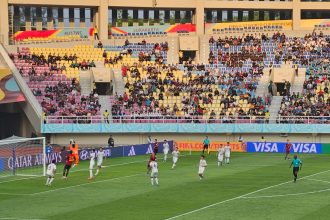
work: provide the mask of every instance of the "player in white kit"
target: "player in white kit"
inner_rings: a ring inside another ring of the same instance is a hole
[[[95,176],[98,175],[100,169],[101,169],[103,161],[104,156],[104,152],[102,147],[101,147],[98,152],[97,155],[97,170],[95,174]]]
[[[157,186],[159,182],[158,181],[158,165],[156,161],[154,160],[153,159],[150,163],[151,175],[150,174],[151,181],[151,185],[154,185],[154,181],[155,182]]]
[[[199,167],[198,174],[200,178],[201,181],[204,177],[204,173],[206,166],[207,168],[207,163],[205,159],[205,157],[206,156],[202,155],[199,162]]]
[[[88,179],[90,180],[94,178],[93,174],[94,164],[95,166],[95,161],[96,155],[95,150],[94,148],[90,154],[89,159],[90,157],[90,164],[89,168],[90,174]]]
[[[227,146],[226,144],[224,151],[225,149],[225,163],[228,164],[229,164],[230,157],[231,151],[230,143],[228,142],[227,141]]]
[[[176,164],[178,160],[180,153],[178,150],[178,148],[175,148],[173,152],[172,153],[173,158],[172,156],[173,163],[172,168],[173,170],[176,166]]]
[[[164,159],[163,157],[164,162],[166,162],[168,153],[169,151],[169,145],[167,141],[168,140],[164,140],[163,147]]]
[[[52,181],[53,182],[56,172],[56,166],[55,162],[57,161],[53,160],[51,161],[53,162],[48,165],[46,173],[48,177],[46,182],[46,186],[51,186]]]
[[[224,153],[225,151],[222,144],[220,144],[220,146],[218,150],[218,166],[223,165]]]

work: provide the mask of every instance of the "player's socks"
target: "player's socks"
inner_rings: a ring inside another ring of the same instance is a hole
[[[93,178],[93,172],[94,171],[90,170],[90,179]]]
[[[159,178],[155,178],[156,185],[158,185],[159,184],[158,179]]]
[[[155,179],[151,178],[151,185],[154,185],[154,180]]]
[[[48,177],[45,185],[48,185],[49,183],[49,179]]]
[[[72,168],[74,168],[76,165],[77,164],[73,164]]]
[[[95,174],[95,176],[98,175],[99,171],[99,170],[98,168]]]
[[[220,166],[220,162],[218,162],[218,166]]]
[[[51,184],[54,180],[54,178],[50,178],[48,185],[52,185]]]

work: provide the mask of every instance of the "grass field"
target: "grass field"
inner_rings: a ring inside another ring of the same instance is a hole
[[[52,187],[45,186],[45,177],[37,177],[26,179],[28,177],[18,177],[0,178],[0,219],[92,219],[264,219],[330,219],[330,160],[328,155],[302,155],[303,166],[298,183],[292,183],[292,171],[289,167],[289,162],[284,160],[283,155],[275,154],[232,153],[231,164],[218,168],[215,155],[207,156],[208,166],[205,173],[205,179],[200,181],[197,175],[199,154],[187,155],[180,158],[176,169],[171,170],[171,158],[166,164],[159,159],[159,186],[151,186],[149,176],[146,175],[146,164],[147,156],[141,156],[111,159],[107,159],[104,163],[105,167],[94,181],[88,181],[88,162],[82,162],[78,167],[74,168],[67,181],[62,180],[58,173]],[[59,163],[57,172],[61,173],[63,166]]]

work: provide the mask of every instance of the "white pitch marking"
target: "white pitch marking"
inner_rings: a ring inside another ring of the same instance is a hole
[[[27,196],[31,194],[26,194],[12,193],[8,193],[0,192],[0,195],[7,195],[20,196]]]
[[[16,179],[4,181],[0,181],[0,184],[5,183],[18,181],[30,179],[35,178],[42,177],[40,176],[31,176],[33,177],[29,177]]]
[[[330,184],[330,181],[321,180],[317,179],[311,179],[307,178],[306,180],[316,181]]]
[[[293,181],[287,181],[282,183],[281,183],[270,186],[245,194],[225,200],[211,204],[207,206],[202,207],[188,212],[181,214],[165,219],[166,220],[170,220],[175,219],[194,213],[210,208],[215,206],[229,202],[234,200],[241,199],[255,193],[279,186],[284,185]],[[309,177],[310,177],[324,173],[329,172],[330,170],[325,170],[327,171],[323,171],[310,175],[300,178],[301,179],[305,179]]]
[[[262,196],[258,196],[247,197],[245,196],[240,198],[243,199],[251,199],[268,198],[284,197],[289,196],[297,196],[301,195],[314,194],[324,192],[330,191],[330,188],[321,190],[306,192],[298,193],[282,194],[276,195]]]
[[[112,181],[120,179],[132,177],[140,175],[142,175],[142,173],[138,173],[140,174],[136,174],[125,176],[114,178],[98,181],[86,183],[82,184],[74,185],[66,187],[58,188],[51,190],[44,191],[30,194],[29,195],[33,196],[43,194],[57,191],[62,190],[69,189],[82,186],[94,184],[105,182]]]
[[[0,220],[45,220],[43,219],[32,219],[22,218],[18,218],[4,217],[0,217]]]

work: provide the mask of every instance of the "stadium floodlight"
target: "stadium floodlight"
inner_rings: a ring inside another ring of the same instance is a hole
[[[46,156],[45,141],[45,137],[38,137],[36,138],[22,138],[7,140],[0,141],[0,177],[13,176],[45,176],[46,172]]]

